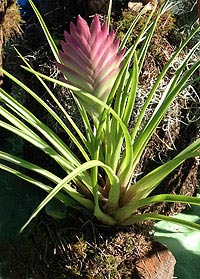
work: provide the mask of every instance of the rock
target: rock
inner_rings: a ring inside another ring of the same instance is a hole
[[[130,2],[132,1],[128,2],[128,9],[138,12],[142,9],[143,5],[141,2]]]
[[[157,0],[150,0],[146,1],[133,1],[135,2],[129,1],[128,4],[128,9],[133,11],[138,12],[145,6],[144,12],[147,12],[152,10],[155,4],[156,6],[157,4]]]
[[[139,278],[148,279],[172,279],[174,274],[174,268],[176,261],[174,257],[170,251],[163,245],[157,242],[154,242],[152,246],[152,250],[146,255],[142,258],[137,261],[136,263],[136,267],[138,272]]]

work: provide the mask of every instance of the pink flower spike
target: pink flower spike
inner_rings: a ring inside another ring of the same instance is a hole
[[[99,17],[95,15],[89,28],[87,22],[80,16],[77,17],[77,26],[70,22],[70,33],[65,31],[64,36],[64,41],[61,42],[62,50],[60,56],[62,60],[62,64],[56,63],[57,67],[63,73],[67,83],[75,86],[84,92],[89,93],[100,99],[102,101],[106,103],[107,100],[116,78],[121,68],[125,50],[119,51],[119,39],[115,40],[113,31],[109,32],[105,22],[101,25]],[[81,98],[80,101],[86,109],[90,115],[99,115],[103,109],[99,105],[88,103]]]

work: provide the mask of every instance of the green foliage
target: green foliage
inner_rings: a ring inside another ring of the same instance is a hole
[[[162,202],[179,202],[200,205],[200,199],[181,195],[173,195],[165,194],[150,196],[152,192],[161,182],[168,175],[188,158],[199,156],[200,138],[195,141],[175,157],[152,171],[134,183],[132,178],[148,143],[156,129],[159,125],[176,96],[192,82],[191,78],[193,74],[200,66],[200,61],[195,61],[189,68],[188,63],[199,46],[198,42],[181,63],[166,87],[155,109],[147,120],[143,121],[145,115],[153,98],[169,69],[186,45],[200,29],[199,25],[192,30],[190,35],[174,53],[160,73],[149,92],[144,104],[139,113],[134,126],[129,131],[128,129],[138,90],[138,83],[149,47],[160,16],[170,7],[168,2],[159,9],[155,17],[155,7],[148,16],[142,29],[124,56],[123,64],[106,100],[102,100],[92,92],[88,92],[82,88],[78,87],[79,83],[71,85],[65,82],[54,79],[34,70],[24,57],[20,56],[25,64],[24,69],[36,76],[64,116],[62,120],[53,108],[23,83],[3,69],[0,71],[22,88],[38,102],[51,115],[80,151],[81,159],[49,127],[2,89],[0,89],[0,97],[2,104],[0,108],[0,113],[3,118],[0,122],[0,126],[19,136],[41,150],[54,160],[65,173],[65,177],[60,177],[39,166],[40,162],[36,165],[6,153],[0,152],[1,163],[0,168],[16,175],[42,189],[48,193],[47,197],[39,205],[23,228],[46,206],[51,199],[55,197],[67,207],[71,207],[87,214],[95,216],[98,221],[104,224],[125,226],[146,220],[164,220],[176,223],[195,229],[199,229],[200,225],[175,218],[152,213],[138,214],[138,209],[150,204]],[[83,132],[48,87],[44,80],[65,88],[73,95],[84,127]],[[57,62],[63,63],[56,46],[42,18],[34,5],[30,0],[43,29]],[[120,45],[119,50],[124,48],[137,22],[143,14],[144,10],[138,14],[130,26]],[[79,21],[78,36],[82,37],[86,36],[90,37],[89,29],[85,22]],[[8,162],[15,166],[27,169],[37,175],[37,179],[13,167],[7,166],[5,162]],[[98,118],[94,113],[91,118],[86,104],[90,104],[90,108],[100,106]],[[88,76],[83,67],[82,79],[88,81]],[[63,119],[68,119],[68,127]],[[74,71],[78,63],[74,63]],[[84,67],[88,69],[87,61]]]

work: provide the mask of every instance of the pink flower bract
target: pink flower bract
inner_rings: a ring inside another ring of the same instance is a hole
[[[61,41],[62,51],[59,52],[63,64],[57,63],[58,68],[63,74],[68,83],[75,86],[84,92],[90,93],[104,102],[106,102],[111,89],[120,70],[125,50],[119,51],[119,39],[115,40],[113,31],[109,32],[105,22],[102,26],[101,24],[97,15],[95,15],[89,28],[86,21],[79,15],[77,21],[77,27],[72,22],[70,25],[70,33],[66,32],[64,34],[65,40]],[[92,104],[89,104],[89,112],[92,113]],[[94,109],[98,108],[94,103]]]

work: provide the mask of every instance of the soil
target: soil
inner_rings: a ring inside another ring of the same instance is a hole
[[[151,224],[146,224],[134,226],[125,229],[119,228],[112,228],[95,224],[93,220],[85,221],[84,218],[72,215],[64,221],[59,223],[53,221],[46,216],[40,216],[37,221],[28,238],[6,243],[0,244],[1,253],[0,258],[2,264],[1,271],[3,278],[16,279],[21,279],[32,278],[36,279],[47,278],[68,278],[72,279],[83,278],[100,278],[122,279],[163,278],[161,277],[149,277],[164,271],[164,278],[172,278],[175,261],[173,257],[164,246],[154,241],[148,234]],[[148,263],[149,258],[153,264]],[[172,277],[167,277],[170,273]]]

